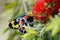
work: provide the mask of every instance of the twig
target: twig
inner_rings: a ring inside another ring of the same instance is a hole
[[[24,8],[25,13],[27,13],[26,1],[27,0],[21,0],[23,8]]]

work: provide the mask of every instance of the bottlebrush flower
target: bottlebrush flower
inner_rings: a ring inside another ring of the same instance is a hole
[[[50,3],[54,0],[42,0],[47,3]]]
[[[58,0],[36,0],[36,2],[35,6],[33,6],[32,10],[34,13],[34,18],[42,20],[41,19],[43,19],[43,21],[45,21],[49,19],[49,15],[53,15],[58,13],[58,9],[60,8],[60,1]],[[44,16],[43,17],[43,15],[44,15]],[[41,16],[41,17],[40,18],[40,16]],[[48,17],[48,18],[47,19],[47,17]]]

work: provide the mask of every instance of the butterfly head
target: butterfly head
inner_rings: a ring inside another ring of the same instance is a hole
[[[29,13],[28,11],[28,16],[34,16],[33,12],[31,10]]]

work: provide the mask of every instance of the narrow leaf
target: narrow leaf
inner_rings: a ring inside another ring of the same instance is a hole
[[[9,27],[5,29],[3,33],[5,33],[11,29]]]

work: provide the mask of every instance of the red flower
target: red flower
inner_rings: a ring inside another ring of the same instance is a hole
[[[54,1],[52,2],[59,3],[59,0],[52,0]]]
[[[44,2],[49,3],[53,2],[53,0],[44,0]]]
[[[39,16],[39,18],[42,22],[43,19],[43,16]]]
[[[59,4],[55,4],[55,6],[53,6],[53,14],[57,14],[58,12],[58,8],[59,10],[60,6]]]
[[[46,11],[46,7],[45,9],[44,7],[40,9],[41,14],[42,13],[45,13]]]
[[[34,19],[38,19],[38,18],[37,14],[34,14]]]
[[[58,9],[60,8],[60,1],[59,0],[37,0],[35,6],[33,6],[32,10],[33,10],[34,13],[34,18],[36,18],[37,19],[40,18],[40,20],[45,21],[46,22],[46,20],[48,20],[49,19],[49,15],[53,15],[58,13]],[[47,15],[43,18],[43,13],[44,15]],[[47,6],[46,6],[47,5]],[[41,17],[40,17],[41,16]],[[47,18],[48,17],[48,18]],[[43,20],[42,19],[43,19]]]
[[[52,8],[50,7],[46,9],[48,10],[46,12],[49,14],[53,13],[52,12]]]
[[[40,10],[36,7],[33,7],[33,11],[34,13],[38,13],[39,11]]]
[[[44,9],[44,2],[36,2],[36,5],[32,8],[34,9],[32,9],[34,13],[39,13],[42,9],[44,11],[43,7]]]

